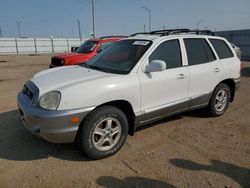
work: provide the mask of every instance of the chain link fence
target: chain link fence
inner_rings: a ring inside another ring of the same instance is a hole
[[[83,42],[87,40],[87,38],[78,39],[72,38],[0,38],[0,55],[13,54],[34,54],[51,53],[55,53],[70,52],[72,47],[81,45]]]

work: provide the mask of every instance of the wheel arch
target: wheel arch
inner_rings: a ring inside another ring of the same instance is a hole
[[[132,106],[131,103],[125,100],[116,100],[108,102],[107,102],[100,105],[95,108],[96,109],[100,107],[107,106],[112,106],[116,107],[122,111],[124,113],[127,118],[129,126],[129,135],[134,135],[135,129],[135,114]]]
[[[229,86],[230,90],[231,97],[230,98],[230,102],[233,102],[235,94],[235,83],[233,79],[226,79],[220,82],[221,83],[225,84]]]

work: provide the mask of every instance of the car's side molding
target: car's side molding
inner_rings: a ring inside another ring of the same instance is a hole
[[[135,117],[135,129],[146,124],[151,123],[158,120],[177,114],[185,111],[192,110],[200,108],[205,107],[209,104],[212,94],[212,92],[206,94],[184,100],[169,104],[166,104],[155,108],[149,109],[144,111],[144,113],[137,113]]]

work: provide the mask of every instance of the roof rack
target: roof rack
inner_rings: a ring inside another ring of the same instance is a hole
[[[215,36],[213,35],[215,35],[212,31],[208,30],[193,30],[187,29],[183,28],[185,29],[174,29],[162,30],[158,30],[146,33],[145,32],[143,33],[136,33],[129,36],[135,36],[141,34],[152,35],[156,35],[165,36],[174,34],[185,33],[193,33],[198,35],[202,34]]]
[[[107,36],[99,37],[99,39],[111,38],[122,37],[129,37],[127,36],[122,36],[118,35],[115,35],[111,36]]]

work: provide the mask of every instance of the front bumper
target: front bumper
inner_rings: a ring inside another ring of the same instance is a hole
[[[50,142],[57,143],[70,143],[74,142],[77,132],[79,126],[84,117],[95,107],[91,107],[82,109],[67,110],[49,111],[36,106],[33,106],[28,102],[26,97],[20,92],[17,97],[17,103],[23,122],[24,126],[31,132],[36,135]],[[81,120],[77,123],[71,123],[69,119],[73,117],[77,117]]]

